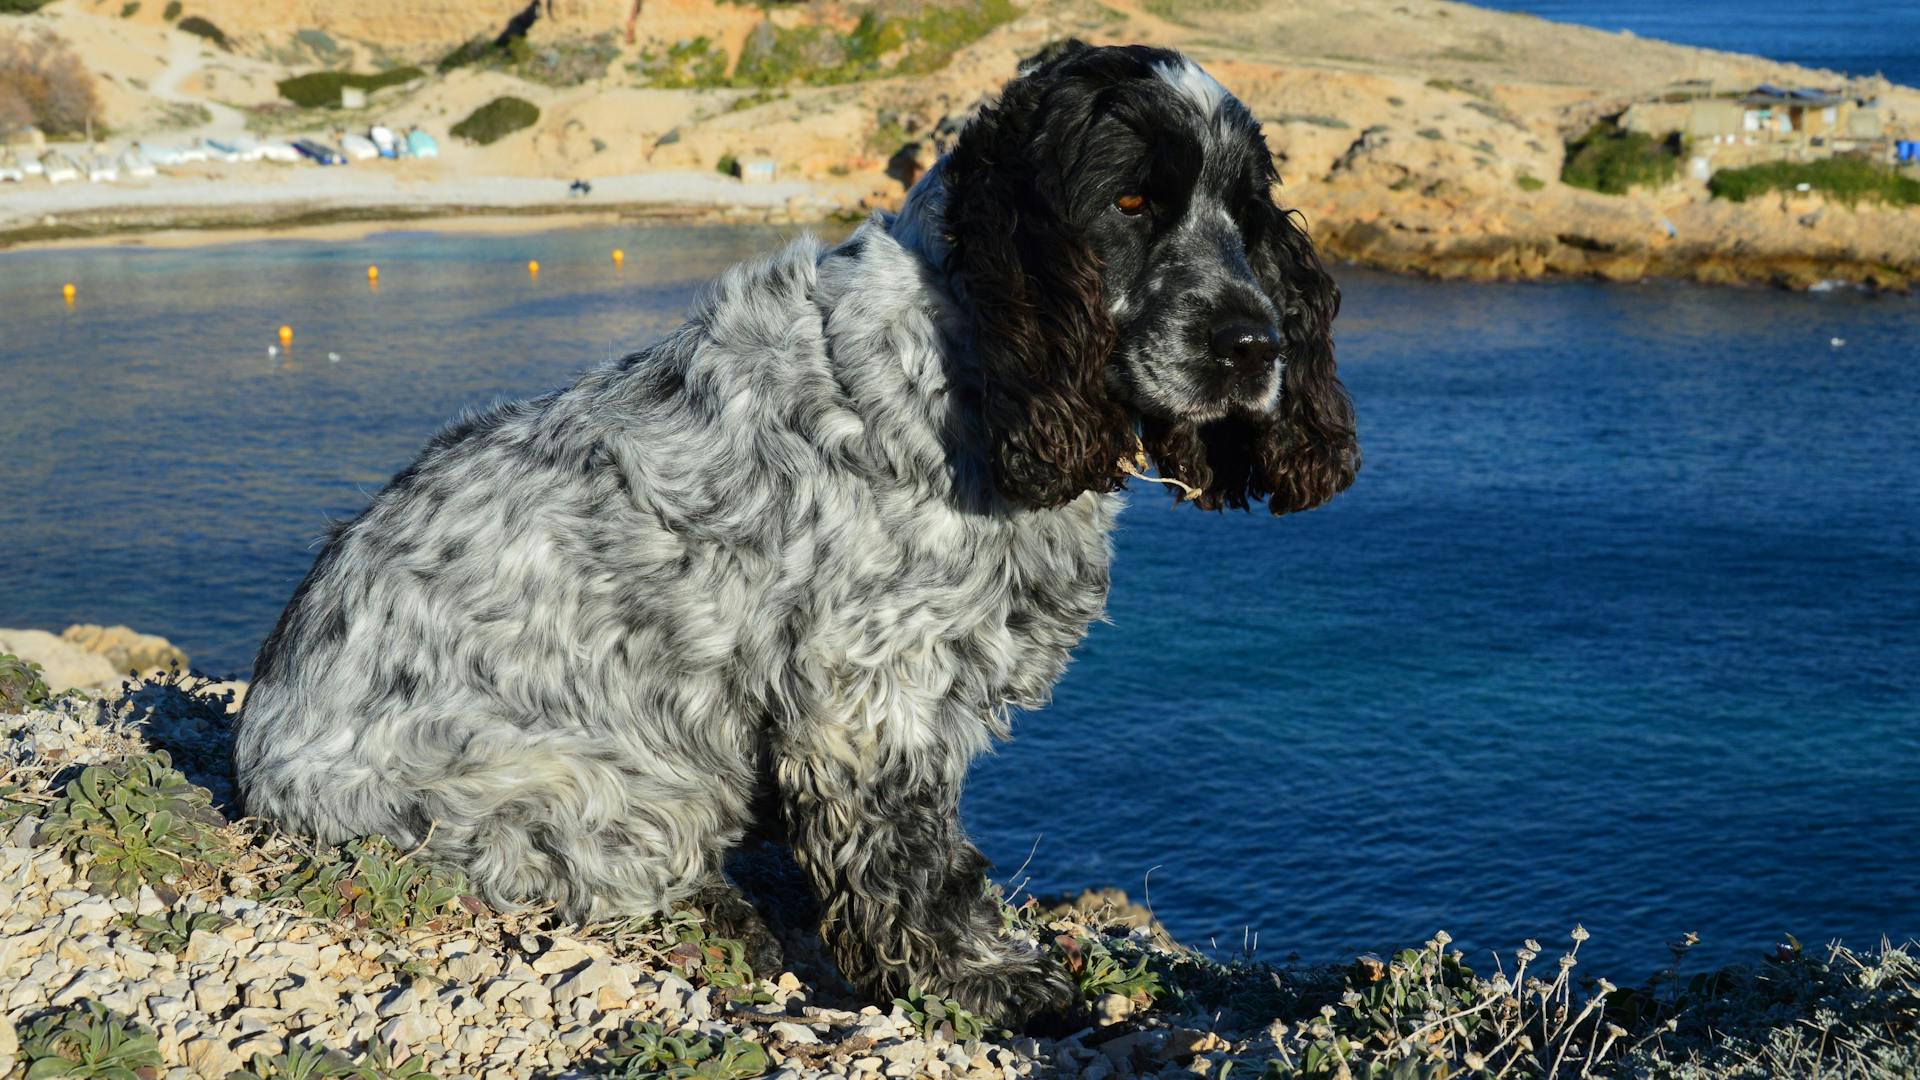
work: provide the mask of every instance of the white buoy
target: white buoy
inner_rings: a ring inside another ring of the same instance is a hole
[[[328,352],[328,360],[335,363],[339,362],[341,358],[337,352]]]
[[[278,356],[279,351],[278,347],[274,345],[269,345],[267,348],[267,355],[271,358]]]
[[[1845,346],[1846,342],[1844,338],[1835,336],[1830,339],[1830,346],[1837,349]]]

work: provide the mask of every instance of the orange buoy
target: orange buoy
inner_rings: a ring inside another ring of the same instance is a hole
[[[70,305],[74,304],[77,292],[75,284],[67,283],[62,286],[62,292],[63,298],[66,304]]]
[[[612,250],[612,260],[615,265],[623,265],[625,256],[623,250],[617,248]]]
[[[377,281],[379,274],[379,268],[375,265],[370,265],[367,269],[367,276],[370,281]]]
[[[536,260],[530,260],[527,265],[530,276],[537,276],[540,270],[540,263]]]
[[[293,338],[293,331],[290,325],[283,325],[279,328],[278,335],[280,342],[284,345],[291,345]]]

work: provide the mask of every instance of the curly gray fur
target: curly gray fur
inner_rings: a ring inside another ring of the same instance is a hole
[[[981,894],[984,864],[957,826],[957,801],[968,761],[1008,731],[1008,708],[1041,706],[1106,595],[1114,496],[1089,494],[1060,511],[1013,508],[995,496],[976,419],[960,309],[923,251],[918,208],[897,222],[871,221],[830,251],[809,238],[762,262],[728,272],[681,331],[554,394],[471,417],[449,429],[329,542],[261,653],[239,732],[236,760],[249,811],[330,842],[376,833],[408,846],[426,839],[494,903],[553,899],[570,918],[659,911],[708,884],[751,822],[755,793],[772,785],[800,863],[823,891],[830,940],[849,978],[879,992],[937,986],[979,1011],[997,1013],[1041,967],[1033,954],[998,939],[999,918]]]

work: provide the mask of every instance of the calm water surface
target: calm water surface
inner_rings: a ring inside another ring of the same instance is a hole
[[[1577,23],[1609,31],[1629,30],[1641,36],[1709,48],[1760,55],[1820,69],[1834,70],[1856,76],[1881,75],[1901,85],[1920,86],[1920,5],[1908,0],[1717,0],[1476,0],[1478,6],[1533,14],[1557,21]]]
[[[1443,927],[1472,949],[1550,938],[1582,920],[1595,934],[1583,952],[1631,977],[1661,961],[1664,941],[1697,929],[1704,959],[1748,957],[1788,931],[1812,941],[1920,935],[1920,310],[1915,300],[1654,285],[1452,285],[1346,271],[1339,355],[1362,416],[1366,466],[1356,487],[1325,510],[1287,520],[1170,511],[1160,492],[1141,492],[1122,520],[1110,624],[1096,627],[1049,711],[1020,719],[1016,740],[977,768],[966,806],[971,825],[1005,874],[1027,860],[1036,890],[1115,884],[1151,901],[1181,937],[1237,943],[1251,927],[1268,955],[1328,959],[1417,941]],[[309,563],[328,517],[350,514],[462,406],[537,392],[668,331],[715,270],[779,241],[774,231],[660,229],[497,237],[391,234],[351,243],[285,241],[184,251],[55,251],[0,255],[0,626],[113,621],[168,635],[214,672],[241,672]],[[297,333],[291,356],[266,353],[283,321]],[[81,291],[73,311],[57,295],[65,280]]]

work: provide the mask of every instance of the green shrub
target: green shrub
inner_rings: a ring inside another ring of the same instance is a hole
[[[171,22],[177,19],[183,11],[181,0],[170,0],[163,11],[163,17],[166,21]]]
[[[490,37],[482,36],[468,40],[440,59],[436,64],[436,70],[443,74],[477,62],[499,52]]]
[[[71,1007],[41,1016],[18,1031],[20,1075],[30,1078],[101,1078],[105,1080],[132,1080],[141,1075],[156,1075],[166,1067],[154,1033],[92,1001],[83,1001]]]
[[[731,153],[725,153],[720,156],[716,163],[716,171],[727,176],[738,176],[740,171],[737,156]]]
[[[452,134],[481,145],[488,145],[512,133],[531,126],[539,120],[540,112],[536,106],[521,98],[506,96],[492,100],[449,129]]]
[[[121,10],[120,17],[125,18],[130,18],[138,12],[141,6],[139,0],[132,0],[124,4]]]
[[[1738,203],[1770,191],[1797,189],[1800,184],[1851,206],[1867,200],[1894,206],[1920,205],[1920,179],[1902,175],[1888,166],[1860,157],[1836,157],[1808,163],[1774,162],[1742,168],[1717,170],[1707,183],[1712,196]]]
[[[33,13],[52,1],[50,0],[0,0],[0,14],[17,14],[21,15]]]
[[[226,34],[210,21],[198,15],[181,19],[176,25],[179,30],[207,39],[225,51],[230,48]]]
[[[1568,185],[1609,194],[1624,194],[1636,187],[1658,187],[1670,182],[1675,177],[1684,147],[1678,132],[1659,139],[1646,133],[1622,130],[1600,123],[1580,137],[1567,143],[1567,152],[1560,179]]]
[[[314,72],[280,81],[277,85],[281,97],[303,108],[339,107],[343,88],[356,87],[370,93],[383,88],[402,84],[424,76],[424,71],[417,67],[403,67],[376,74],[361,74],[333,71]]]
[[[1545,186],[1545,182],[1527,173],[1521,173],[1515,179],[1515,183],[1521,190],[1531,192],[1542,190]]]

